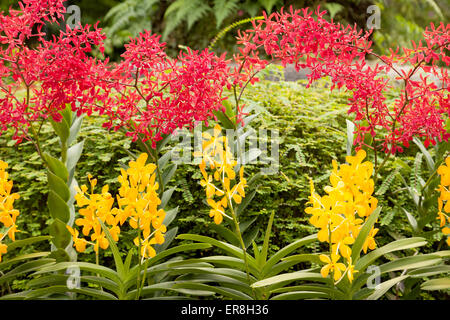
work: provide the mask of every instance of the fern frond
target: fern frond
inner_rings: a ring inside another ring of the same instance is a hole
[[[273,7],[278,3],[282,3],[282,1],[278,0],[258,0],[259,3],[264,7],[265,11],[269,13],[271,12]]]
[[[412,187],[416,190],[420,190],[420,180],[422,172],[422,164],[423,154],[419,152],[418,151],[415,158],[413,170],[412,169],[410,180],[411,178],[411,187]]]
[[[164,19],[166,20],[166,25],[164,29],[163,38],[164,39],[177,27],[183,22],[186,21],[188,25],[188,30],[192,27],[194,23],[201,19],[207,12],[211,10],[208,4],[201,0],[177,0],[169,6],[166,11],[164,15]]]
[[[383,182],[382,184],[376,192],[375,194],[378,195],[383,195],[387,191],[397,175],[400,171],[400,169],[398,168],[392,172],[391,173]]]
[[[240,0],[214,0],[214,12],[216,20],[216,27],[219,28],[222,24],[223,20],[231,14],[235,10],[238,8],[238,1]]]
[[[222,29],[213,39],[210,44],[208,48],[211,51],[214,47],[217,42],[221,39],[231,30],[243,24],[244,24],[257,20],[261,20],[265,18],[262,16],[256,16],[258,17],[254,17],[240,20],[233,23]]]
[[[127,0],[111,8],[104,17],[105,21],[108,21],[115,16],[117,16],[124,13],[129,11],[129,8],[134,6],[136,2],[136,0]]]
[[[126,30],[128,31],[132,29],[134,30],[131,34],[135,35],[148,27],[150,22],[148,18],[152,11],[154,6],[159,3],[159,0],[127,0],[110,9],[106,15],[104,20],[109,21],[109,25],[106,30],[110,37],[116,35],[122,31]]]
[[[442,11],[438,4],[433,0],[426,0],[426,1],[429,5],[435,12],[439,17],[439,19],[444,20],[444,16]]]
[[[179,188],[180,188],[182,192],[182,196],[184,200],[190,204],[192,204],[195,200],[191,192],[190,192],[187,180],[184,178],[183,178],[178,181]]]

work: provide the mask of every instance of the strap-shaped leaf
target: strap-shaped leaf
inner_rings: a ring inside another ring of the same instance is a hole
[[[203,243],[193,243],[195,244],[190,244],[180,245],[163,251],[159,253],[154,257],[150,259],[148,265],[149,267],[154,265],[159,261],[167,257],[177,253],[182,252],[194,250],[202,250],[207,249],[212,247],[211,244]]]
[[[416,269],[408,272],[408,275],[413,278],[418,277],[420,278],[425,277],[434,276],[434,275],[450,273],[450,265],[439,265],[437,266],[425,267]]]
[[[402,258],[380,265],[381,274],[388,272],[409,269],[409,270],[434,265],[443,261],[438,255],[428,254],[425,255],[419,255]]]
[[[115,296],[107,292],[96,289],[88,288],[76,288],[70,289],[66,286],[61,285],[53,286],[40,289],[33,290],[27,294],[26,299],[35,299],[39,297],[46,296],[53,294],[63,294],[69,292],[77,293],[89,296],[103,300],[118,300]]]
[[[331,279],[327,278],[323,278],[319,273],[315,272],[311,272],[302,270],[302,271],[287,273],[275,276],[253,283],[250,287],[256,288],[275,285],[282,284],[288,284],[288,283],[300,280],[309,280],[326,283],[331,283]]]
[[[18,262],[31,259],[47,257],[50,253],[51,252],[38,252],[36,253],[26,254],[9,259],[0,263],[0,271],[1,271],[13,265]],[[7,249],[10,250],[10,244]],[[47,237],[50,238],[52,237]]]
[[[266,276],[271,270],[271,268],[283,258],[291,253],[297,249],[301,247],[309,244],[317,240],[317,234],[312,234],[314,235],[311,235],[295,241],[277,252],[267,261],[262,270],[262,276]]]
[[[262,268],[266,262],[268,254],[270,238],[272,230],[272,227],[274,219],[275,213],[275,209],[271,214],[269,220],[264,237],[264,240],[263,245],[261,249],[259,257],[259,261],[257,261],[258,267]],[[264,274],[264,270],[262,270],[263,272]]]
[[[27,262],[20,265],[2,276],[0,276],[0,285],[15,278],[20,275],[30,272],[38,270],[46,266],[54,265],[55,262],[54,259],[50,259],[42,258],[44,259],[40,259],[32,261]]]
[[[20,240],[17,240],[13,242],[8,245],[8,251],[11,251],[17,248],[28,246],[31,244],[38,242],[49,240],[51,239],[51,236],[38,236],[36,237],[32,237]],[[42,253],[44,254],[46,254],[46,252]],[[40,254],[42,254],[41,253],[37,253]]]
[[[161,203],[159,207],[163,209],[166,207],[172,196],[172,195],[175,190],[175,188],[170,188],[172,189],[165,190],[162,196],[161,197]]]
[[[377,286],[374,291],[371,295],[367,297],[367,300],[376,300],[383,296],[390,288],[408,277],[407,275],[403,275],[405,276],[400,276],[389,280],[382,283]]]
[[[279,288],[276,289],[271,291],[272,294],[277,294],[291,292],[301,292],[306,291],[311,292],[318,292],[322,293],[327,294],[328,297],[333,297],[339,299],[344,297],[344,293],[337,289],[327,285],[319,284],[307,284],[305,285],[291,286]]]
[[[177,167],[177,165],[175,164],[171,164],[164,170],[162,174],[162,178],[163,186],[165,187],[172,178],[176,171]]]
[[[450,277],[445,277],[447,278],[442,278],[429,280],[425,282],[421,285],[421,289],[424,290],[430,291],[435,290],[449,290],[450,288]]]
[[[354,123],[347,119],[346,118],[347,130],[347,140],[346,144],[347,156],[349,156],[352,154],[352,150],[354,139],[354,135],[355,127]]]
[[[360,231],[352,247],[352,260],[355,264],[358,260],[364,244],[372,228],[376,222],[378,218],[381,211],[381,207],[379,207],[373,211],[367,219]]]
[[[228,242],[237,247],[240,246],[240,241],[236,234],[229,229],[221,225],[212,224],[209,228],[215,231],[216,232]]]
[[[415,138],[414,136],[413,141],[419,148],[425,157],[429,171],[432,172],[433,172],[435,168],[435,164],[433,159],[428,151],[422,143],[416,136]]]
[[[246,208],[250,203],[253,199],[256,194],[256,190],[253,191],[247,194],[246,195],[243,199],[241,203],[237,206],[236,211],[236,215],[238,216],[242,214]]]
[[[165,251],[163,250],[167,249],[175,238],[178,231],[178,227],[174,227],[166,232],[164,236],[165,240],[164,243],[160,244],[155,244],[154,247],[155,251],[158,252]]]
[[[226,256],[212,256],[208,257],[204,257],[199,259],[200,261],[204,261],[215,265],[231,267],[235,269],[237,269],[245,271],[245,264],[243,260],[239,258]]]
[[[359,259],[355,265],[355,269],[358,270],[363,271],[377,259],[382,256],[386,254],[391,252],[409,249],[418,247],[426,245],[427,241],[423,238],[419,237],[414,237],[412,238],[401,239],[390,243],[382,247],[370,252],[364,256]]]
[[[271,298],[270,300],[296,300],[311,299],[330,298],[330,297],[327,293],[314,291],[293,291],[295,292],[291,292],[279,294]]]
[[[118,274],[121,279],[125,279],[126,275],[124,265],[119,251],[117,246],[108,229],[105,225],[101,220],[99,217],[98,220],[100,222],[102,229],[105,233],[107,239],[112,252],[115,263],[116,269]]]
[[[55,272],[68,269],[69,268],[77,268],[100,275],[106,278],[110,279],[119,285],[122,283],[117,272],[109,268],[99,265],[91,263],[85,262],[63,262],[44,267],[38,270],[33,275],[45,274],[46,273]]]
[[[204,243],[208,243],[225,251],[235,256],[243,259],[244,257],[243,251],[242,249],[227,243],[209,237],[197,235],[189,234],[183,234],[176,237],[179,239],[196,241]],[[257,269],[257,267],[255,259],[247,253],[247,260],[251,268]]]
[[[194,294],[198,291],[203,292],[207,292],[216,293],[223,296],[231,299],[240,300],[251,300],[252,298],[244,293],[240,292],[240,291],[224,287],[218,286],[212,286],[210,285],[191,282],[183,282],[179,283],[175,283],[172,289],[184,289],[195,290],[190,292],[190,294]]]

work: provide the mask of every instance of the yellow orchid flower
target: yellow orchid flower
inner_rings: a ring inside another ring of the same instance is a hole
[[[338,262],[341,256],[333,254],[332,253],[331,258],[328,256],[323,254],[319,257],[321,261],[325,263],[325,264],[321,269],[321,273],[322,277],[326,278],[330,272],[332,272],[334,276],[334,280],[337,281],[341,278],[342,274],[342,272],[346,270],[346,268],[344,264]]]

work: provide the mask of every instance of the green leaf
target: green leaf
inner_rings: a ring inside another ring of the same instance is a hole
[[[166,207],[171,198],[173,193],[175,190],[175,188],[170,188],[172,189],[165,190],[161,198],[161,203],[159,207],[163,209]]]
[[[419,237],[412,237],[414,238],[409,238],[397,240],[386,245],[380,248],[374,250],[365,255],[358,260],[355,264],[355,270],[363,271],[377,259],[382,256],[390,252],[404,250],[418,247],[426,245],[427,241],[423,238]]]
[[[368,300],[376,300],[383,296],[390,288],[408,277],[407,275],[403,276],[400,276],[389,280],[382,283],[378,285],[374,291],[367,299]]]
[[[81,156],[83,150],[84,144],[84,140],[80,142],[69,148],[67,152],[67,169],[68,171],[72,171],[76,166]]]
[[[450,273],[450,265],[440,265],[436,266],[426,267],[416,269],[408,272],[408,275],[413,278],[418,277],[423,278],[421,277],[426,277],[433,276],[439,274]]]
[[[211,229],[215,231],[216,232],[227,241],[233,245],[237,247],[240,245],[240,241],[234,232],[233,232],[229,229],[220,225],[212,224],[208,227]]]
[[[66,104],[66,109],[65,107],[62,111],[61,109],[61,114],[68,125],[70,127],[72,124],[73,119],[72,118],[73,114],[72,112],[71,105],[70,104]]]
[[[63,222],[57,218],[56,218],[53,223],[49,226],[49,234],[53,237],[52,240],[53,244],[58,248],[62,248],[63,249],[67,247],[70,243],[72,238],[70,232],[68,231],[66,223]]]
[[[216,111],[213,111],[214,116],[217,118],[222,128],[227,129],[236,129],[236,127],[232,120],[222,111],[220,110]]]
[[[207,292],[216,293],[232,299],[239,300],[251,300],[251,297],[239,291],[228,288],[197,283],[189,282],[183,282],[179,283],[175,283],[172,289],[189,289],[189,292],[183,291],[184,293],[188,293],[194,295],[200,295],[196,292]]]
[[[381,207],[379,207],[371,213],[362,227],[353,245],[352,250],[352,260],[355,264],[358,260],[364,244],[372,228],[376,222],[380,213],[381,209]]]
[[[211,248],[211,244],[201,243],[194,243],[196,244],[191,244],[181,245],[165,250],[159,253],[154,257],[149,260],[149,266],[151,266],[155,264],[159,261],[169,256],[177,253],[182,252],[193,250],[202,250],[206,249]]]
[[[424,290],[430,291],[435,290],[449,290],[450,288],[450,277],[445,277],[447,278],[442,278],[429,280],[425,282],[421,285],[421,289]]]
[[[70,261],[70,257],[67,252],[63,249],[62,248],[58,248],[57,250],[51,252],[51,254],[47,257],[51,258],[55,259],[55,260],[57,263],[61,262],[65,262]]]
[[[274,296],[269,300],[292,300],[311,299],[330,298],[330,296],[326,293],[322,292],[310,291],[296,291],[292,292],[284,293]]]
[[[162,174],[163,186],[165,187],[171,179],[175,173],[177,168],[177,165],[175,164],[171,164],[166,168]]]
[[[76,117],[72,124],[72,125],[70,128],[70,134],[67,143],[67,145],[71,145],[76,139],[78,135],[81,128],[82,123],[84,116],[83,114],[82,116],[78,117]]]
[[[292,252],[303,246],[307,245],[317,240],[317,234],[312,234],[314,235],[311,235],[295,241],[277,252],[267,261],[263,268],[261,272],[262,276],[266,276],[270,273],[273,266],[277,263],[283,258],[288,255]]]
[[[69,221],[70,217],[70,212],[69,207],[65,201],[55,192],[52,190],[50,190],[48,197],[47,203],[49,211],[51,215],[54,219],[58,219],[65,223],[66,225]]]
[[[325,7],[329,13],[331,19],[334,19],[335,15],[344,9],[344,6],[338,3],[330,2],[332,3],[327,3],[326,2]]]
[[[248,249],[248,248],[254,240],[258,237],[259,233],[259,226],[254,226],[247,232],[243,235],[243,239],[246,249]]]
[[[246,208],[250,203],[253,199],[256,193],[256,189],[245,196],[240,204],[237,206],[236,211],[236,215],[238,216],[243,213]]]
[[[433,159],[428,151],[422,143],[417,137],[414,137],[413,140],[414,143],[418,146],[422,153],[425,157],[429,171],[432,172],[433,172],[435,168],[435,164]]]
[[[278,284],[287,284],[291,282],[302,280],[311,280],[326,283],[331,283],[331,279],[327,278],[323,278],[320,273],[304,271],[299,271],[295,272],[292,272],[274,276],[254,283],[250,287],[256,288],[270,286]]]
[[[38,252],[36,253],[26,254],[9,259],[0,263],[0,271],[5,269],[18,262],[25,260],[46,257],[51,253],[49,252]],[[8,246],[8,250],[10,250],[10,246]],[[52,237],[47,237],[50,238]]]
[[[65,183],[68,182],[68,175],[69,177],[68,171],[64,164],[59,160],[53,157],[46,153],[44,153],[44,157],[48,166],[49,170],[54,174],[64,181]]]
[[[70,129],[69,125],[63,117],[61,121],[59,122],[54,121],[51,117],[50,120],[50,122],[53,128],[61,140],[61,141],[64,146],[67,142],[70,134]]]
[[[346,148],[347,152],[347,156],[351,156],[352,152],[353,143],[354,139],[354,135],[355,127],[354,123],[347,119],[346,118],[347,130],[347,143]]]
[[[178,231],[178,226],[167,231],[164,235],[165,240],[163,244],[155,244],[154,247],[155,251],[158,252],[164,251],[164,250],[168,248],[168,247],[174,239]]]
[[[328,295],[328,297],[337,297],[335,298],[343,297],[343,293],[339,290],[326,285],[318,284],[309,284],[305,285],[301,285],[284,287],[275,289],[270,292],[273,294],[283,293],[290,292],[300,292],[308,291],[324,293]]]
[[[101,275],[113,281],[119,285],[123,283],[119,277],[117,272],[109,268],[91,263],[83,262],[62,262],[60,263],[51,265],[41,268],[32,275],[36,275],[65,270],[69,268],[79,268],[80,270],[84,270],[92,273]]]
[[[172,153],[170,152],[172,151],[169,151],[164,154],[164,155],[159,158],[158,163],[159,168],[164,168],[168,162],[171,158]]]
[[[182,287],[183,281],[166,281],[168,282],[154,284],[152,285],[146,286],[142,288],[141,295],[143,297],[153,294],[157,292],[166,291],[172,291],[188,295],[199,296],[209,296],[214,295],[214,292],[207,290],[190,289]],[[131,290],[133,291],[128,292],[126,298],[130,299],[136,296],[136,290]],[[180,297],[171,295],[169,296],[170,300]],[[155,297],[159,300],[166,297]],[[180,286],[178,288],[174,288],[175,284]]]
[[[38,236],[36,237],[32,237],[21,240],[17,240],[9,244],[8,245],[8,250],[9,252],[17,248],[28,246],[34,243],[44,241],[49,240],[53,237],[49,236]]]
[[[177,237],[177,239],[188,240],[196,241],[210,244],[219,248],[239,258],[243,259],[244,255],[242,249],[232,245],[209,237],[197,235],[189,234],[182,234]],[[247,252],[247,260],[251,268],[257,269],[256,262],[253,257],[251,257]]]
[[[417,233],[421,230],[418,229],[418,224],[416,220],[412,214],[407,211],[407,210],[402,207],[401,209],[402,209],[406,216],[414,232],[415,233]]]
[[[240,221],[239,224],[239,229],[242,234],[244,234],[247,230],[257,219],[256,216],[255,218],[244,221]]]
[[[61,285],[57,286],[53,286],[40,289],[36,289],[27,294],[26,299],[35,299],[39,297],[46,296],[53,294],[63,294],[69,292],[77,293],[89,296],[103,300],[118,300],[115,296],[107,292],[96,289],[88,288],[76,288],[70,289],[66,286]]]
[[[69,275],[63,274],[51,274],[53,275],[49,275],[38,278],[33,279],[27,282],[26,287],[29,288],[35,288],[47,286],[60,285],[66,284],[69,277]]]
[[[259,258],[260,260],[256,263],[261,267],[263,267],[266,262],[267,259],[271,233],[275,214],[275,211],[272,211],[269,220],[264,237],[264,240],[263,245],[260,252]],[[263,272],[264,274],[264,268],[263,270],[262,268]]]
[[[293,262],[297,264],[298,263],[307,262],[319,264],[321,263],[319,256],[319,254],[297,254],[299,255],[295,255],[287,257],[282,259],[283,262]]]
[[[70,198],[70,191],[66,183],[60,178],[48,170],[47,171],[47,177],[50,190],[54,192],[66,203]]]
[[[402,270],[420,268],[433,265],[441,262],[442,258],[437,255],[429,254],[424,255],[419,255],[401,258],[384,264],[380,266],[380,272],[383,273]]]
[[[163,139],[156,142],[156,146],[155,155],[160,152],[162,151],[162,150],[167,144],[171,139],[173,137],[170,134],[166,135],[162,134]]]
[[[208,256],[210,257],[205,257],[199,258],[199,261],[202,261],[215,264],[215,265],[231,267],[234,269],[242,270],[245,271],[245,264],[243,260],[239,258],[226,256]]]
[[[42,258],[44,259],[40,259],[24,263],[10,271],[0,277],[0,285],[15,278],[20,275],[33,271],[38,270],[46,266],[53,265],[54,265],[55,261],[56,260],[52,259]]]
[[[108,229],[100,218],[97,218],[101,225],[103,231],[104,231],[113,255],[117,272],[119,276],[122,280],[126,278],[125,268],[120,254],[117,246]]]

